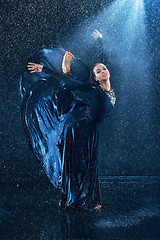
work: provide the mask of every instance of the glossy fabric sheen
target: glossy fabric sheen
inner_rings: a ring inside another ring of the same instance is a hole
[[[23,97],[22,108],[22,118],[23,124],[29,143],[32,147],[33,152],[37,158],[41,162],[46,173],[52,183],[55,187],[60,189],[60,206],[65,209],[69,207],[82,207],[86,208],[95,206],[100,203],[100,196],[98,178],[98,146],[99,124],[112,108],[111,100],[98,86],[96,87],[84,82],[85,78],[81,79],[71,73],[67,76],[59,72],[53,64],[52,58],[50,60],[51,52],[50,48],[47,56],[47,48],[39,54],[35,55],[30,61],[35,60],[38,64],[43,58],[43,65],[47,67],[44,72],[40,73],[31,74],[26,70],[23,75],[21,88]],[[76,94],[77,89],[83,95],[84,91],[87,98],[79,98]],[[87,72],[82,64],[81,69],[83,77]],[[54,56],[54,47],[52,50],[52,57]],[[42,52],[45,52],[45,62]]]

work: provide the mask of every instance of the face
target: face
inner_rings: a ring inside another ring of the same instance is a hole
[[[101,82],[109,80],[110,76],[110,74],[107,68],[104,64],[98,64],[94,67],[93,71],[95,75],[95,80]]]

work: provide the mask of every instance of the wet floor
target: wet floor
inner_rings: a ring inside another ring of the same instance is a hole
[[[21,240],[25,239],[32,240],[40,240],[81,239],[153,239],[160,239],[160,177],[101,177],[100,181],[101,183],[102,207],[102,211],[77,212],[73,211],[63,212],[60,211],[58,206],[59,192],[53,188],[49,182],[40,182],[42,183],[24,181],[23,183],[7,182],[1,184],[0,192],[1,196],[0,203],[0,240],[16,239]]]

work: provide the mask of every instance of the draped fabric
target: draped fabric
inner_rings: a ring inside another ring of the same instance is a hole
[[[41,162],[48,177],[54,186],[60,189],[60,200],[59,204],[62,208],[66,209],[70,207],[81,208],[87,208],[95,206],[100,203],[100,196],[98,178],[98,148],[99,126],[100,123],[112,108],[112,104],[110,99],[102,90],[99,86],[93,86],[87,82],[88,74],[88,69],[80,61],[73,58],[71,65],[71,72],[67,75],[63,74],[59,66],[61,67],[64,50],[56,47],[57,48],[43,49],[31,57],[29,61],[39,63],[44,65],[44,72],[30,74],[27,69],[24,72],[21,83],[21,91],[23,96],[22,107],[22,120],[28,141],[36,158]],[[86,97],[82,99],[76,96],[77,89],[81,94],[85,93]],[[80,74],[79,69],[82,74],[82,79]],[[78,73],[76,75],[76,67]]]

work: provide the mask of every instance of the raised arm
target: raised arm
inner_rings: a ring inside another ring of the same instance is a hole
[[[103,38],[101,33],[96,29],[95,29],[92,34],[93,38],[95,39],[92,50],[91,55],[91,59],[92,63],[91,65],[95,64],[97,62],[101,62],[106,64],[106,57],[104,53],[103,46]]]

